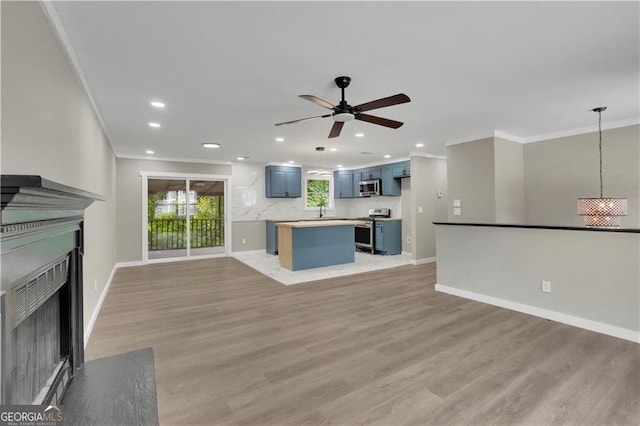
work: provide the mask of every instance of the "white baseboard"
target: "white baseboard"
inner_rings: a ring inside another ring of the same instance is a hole
[[[516,311],[562,323],[596,332],[631,341],[636,343],[640,343],[640,332],[595,321],[533,306],[494,297],[456,288],[440,284],[435,284],[435,290],[441,292]]]
[[[260,250],[242,251],[235,251],[231,253],[231,256],[241,255],[245,255],[262,254],[266,253],[266,249],[258,249]]]
[[[126,262],[120,262],[116,263],[115,267],[116,269],[130,267],[146,265],[145,264],[143,261],[128,261]]]
[[[432,257],[428,258],[419,259],[413,260],[412,258],[411,263],[413,265],[420,265],[425,264],[432,263],[436,262],[437,258],[435,257]]]
[[[84,334],[84,346],[86,350],[86,348],[91,334],[98,316],[107,294],[111,285],[115,273],[119,267],[118,264],[115,264],[112,270],[104,288],[101,294],[97,304],[85,329]]]

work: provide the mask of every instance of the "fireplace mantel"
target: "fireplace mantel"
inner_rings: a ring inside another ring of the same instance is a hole
[[[102,196],[51,181],[35,175],[1,175],[0,184],[2,193],[1,202],[1,222],[3,226],[20,223],[59,219],[64,218],[82,217],[86,208],[93,202],[106,200]]]

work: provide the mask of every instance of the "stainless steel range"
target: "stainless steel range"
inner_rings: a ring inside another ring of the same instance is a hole
[[[369,217],[357,218],[354,220],[359,220],[364,223],[355,226],[355,242],[356,250],[363,251],[368,251],[374,254],[375,252],[375,222],[376,218],[390,218],[391,216],[390,209],[386,208],[381,208],[377,209],[369,209]]]

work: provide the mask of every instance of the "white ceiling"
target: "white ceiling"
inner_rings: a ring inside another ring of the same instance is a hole
[[[248,156],[252,162],[286,162],[327,167],[360,165],[383,161],[383,154],[405,159],[412,151],[444,156],[444,144],[472,140],[501,132],[525,142],[577,130],[590,131],[597,129],[597,117],[590,109],[604,104],[610,108],[602,115],[605,127],[639,122],[639,2],[98,2],[55,2],[52,20],[62,26],[77,62],[118,156],[144,157],[147,149],[155,150],[155,158],[206,161],[236,161],[236,156]],[[339,138],[327,139],[333,119],[328,118],[278,127],[274,123],[323,114],[329,111],[296,96],[309,93],[337,105],[341,93],[332,80],[341,74],[353,77],[345,98],[353,105],[404,92],[412,102],[368,112],[406,123],[396,130],[358,121],[347,122]],[[222,144],[219,150],[203,150],[201,143],[211,141]],[[148,106],[151,100],[162,100],[168,106],[161,111]],[[326,146],[328,151],[319,158],[315,146]],[[148,128],[148,121],[159,121],[161,129]],[[277,136],[286,139],[281,144],[274,141]],[[366,134],[356,139],[356,131]]]

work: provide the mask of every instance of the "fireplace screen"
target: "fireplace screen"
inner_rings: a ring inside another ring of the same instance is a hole
[[[11,375],[13,386],[11,397],[11,404],[28,404],[41,403],[52,382],[68,354],[68,345],[61,344],[65,326],[65,313],[69,308],[64,304],[69,300],[63,286],[67,283],[69,256],[55,262],[35,277],[13,288],[13,318]]]

